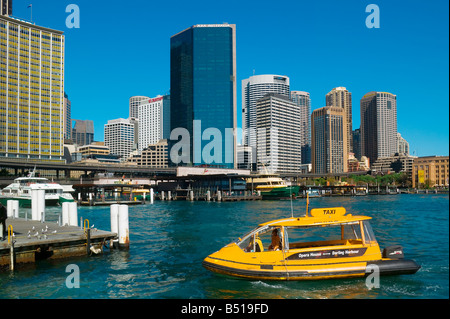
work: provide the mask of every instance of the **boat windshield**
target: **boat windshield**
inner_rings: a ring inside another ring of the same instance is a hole
[[[48,183],[48,180],[44,179],[23,179],[25,180],[20,180],[20,184],[22,185],[37,184],[44,184]]]
[[[256,228],[247,234],[241,239],[239,239],[237,243],[239,247],[243,250],[247,252],[263,251],[264,249],[268,249],[271,244],[272,240],[272,235],[274,230],[277,230],[281,240],[283,238],[283,234],[281,232],[281,228],[272,226],[265,225],[261,227]],[[262,246],[258,247],[258,242]]]

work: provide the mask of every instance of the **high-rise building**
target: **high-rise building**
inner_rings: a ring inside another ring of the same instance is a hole
[[[166,95],[167,96],[159,96],[141,101],[137,108],[137,116],[139,120],[138,146],[138,150],[142,151],[150,145],[158,143],[159,140],[164,139],[168,139],[170,136],[170,96]]]
[[[63,161],[64,150],[63,145],[64,72],[64,37],[63,32],[41,27],[24,21],[11,18],[5,15],[0,15],[0,157],[7,157],[24,158],[51,161]],[[2,3],[2,8],[11,3],[10,0]]]
[[[252,170],[256,171],[256,163],[252,163],[252,154],[253,150],[252,147],[244,145],[237,145],[237,169],[245,169]]]
[[[126,161],[131,152],[136,148],[137,141],[136,140],[136,128],[139,122],[133,118],[126,119],[120,118],[118,119],[110,120],[104,126],[105,145],[109,148],[112,154],[117,155],[121,157],[121,161]]]
[[[349,132],[347,139],[347,152],[353,152],[352,142],[353,142],[352,136],[351,131],[352,133],[352,94],[344,87],[336,87],[331,90],[326,96],[326,106],[334,106],[343,108],[345,110],[347,126],[347,132]]]
[[[400,133],[397,132],[397,152],[400,154],[409,155],[409,143],[402,137]]]
[[[328,106],[313,111],[311,116],[312,130],[312,173],[330,174],[347,172],[348,168],[347,131],[346,114],[344,109],[340,107]]]
[[[145,96],[131,96],[129,100],[129,117],[132,118],[138,118],[138,107],[142,101],[143,102],[147,101],[152,98]]]
[[[298,173],[300,169],[301,161],[300,130],[301,132],[300,107],[285,96],[273,93],[270,93],[259,99],[256,105],[257,111],[257,167],[259,172],[280,173]]]
[[[79,120],[73,119],[72,121],[74,124],[72,130],[72,139],[73,143],[78,145],[79,146],[87,145],[91,144],[94,140],[94,125],[92,120]]]
[[[308,92],[300,91],[291,91],[291,100],[299,106],[300,110],[300,121],[301,127],[300,134],[301,156],[301,164],[307,164],[311,163],[311,104],[310,95]]]
[[[0,15],[12,16],[12,0],[0,0]]]
[[[389,157],[393,155],[397,152],[397,114],[396,95],[385,92],[369,92],[363,96],[360,102],[361,114],[361,153],[369,158],[370,162],[373,163],[379,158],[384,157]]]
[[[275,93],[289,97],[290,91],[289,77],[280,75],[268,74],[263,75],[256,75],[252,76],[247,79],[242,80],[242,120],[243,144],[252,147],[256,150],[256,116],[256,105],[257,101],[269,93]],[[253,154],[253,162],[257,162],[255,157],[256,153],[254,150]]]
[[[175,133],[185,130],[189,133],[189,140],[170,141],[171,154],[170,159],[174,165],[207,165],[234,168],[236,163],[236,136],[235,131],[237,127],[236,100],[236,39],[235,24],[199,24],[191,27],[171,37],[170,48],[171,128]],[[189,155],[189,159],[181,161],[180,152],[185,155]],[[177,153],[178,145],[181,151]],[[217,147],[212,148],[210,143]]]
[[[154,144],[147,146],[139,155],[135,155],[131,156],[128,160],[130,162],[135,163],[139,166],[143,166],[157,168],[168,168],[168,144],[166,139],[162,139]]]
[[[360,128],[353,130],[352,133],[353,149],[354,157],[359,160],[361,160],[361,150],[360,133]]]
[[[68,96],[65,91],[64,93],[63,114],[63,135],[64,139],[71,139],[72,131],[71,109],[71,102]]]

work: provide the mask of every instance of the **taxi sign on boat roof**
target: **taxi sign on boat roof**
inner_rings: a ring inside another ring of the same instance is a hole
[[[275,226],[299,227],[304,226],[309,226],[325,224],[335,224],[355,222],[363,220],[371,219],[371,217],[365,216],[354,216],[351,214],[346,214],[346,209],[343,207],[335,207],[331,208],[322,208],[312,209],[309,216],[276,220],[260,224],[260,226],[268,225]]]

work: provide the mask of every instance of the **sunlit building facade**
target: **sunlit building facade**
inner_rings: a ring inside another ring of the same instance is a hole
[[[63,161],[63,118],[64,96],[64,37],[63,32],[42,27],[20,20],[11,18],[7,16],[0,16],[0,133],[0,157],[21,158],[50,161]]]
[[[237,163],[236,156],[236,136],[234,131],[237,127],[236,100],[236,35],[235,24],[197,24],[172,36],[170,40],[170,88],[171,110],[171,130],[186,130],[189,134],[189,140],[181,141],[171,140],[169,145],[170,159],[173,165],[205,165],[219,167],[234,168]],[[181,161],[175,151],[171,153],[174,145],[181,145],[189,150],[189,160]],[[210,152],[208,147],[210,140],[203,134],[207,128],[212,128],[207,132],[215,132],[215,137],[209,139],[221,138],[213,145],[219,145]]]
[[[350,134],[352,131],[352,94],[344,87],[336,87],[331,90],[326,96],[326,106],[331,106],[340,107],[344,109],[346,115],[347,131],[349,133],[347,137],[347,152],[353,152],[353,145],[352,134]]]
[[[289,77],[281,75],[269,74],[262,75],[254,75],[246,79],[242,80],[242,119],[243,141],[244,144],[250,146],[255,150],[256,146],[257,114],[256,108],[257,101],[264,97],[267,93],[274,93],[288,97],[290,94],[290,90]]]
[[[397,110],[396,95],[386,92],[369,92],[363,96],[360,102],[361,127],[360,128],[361,154],[369,158],[372,164],[379,158],[392,156],[398,152],[397,137]]]
[[[338,173],[343,173],[348,171],[347,130],[346,115],[344,109],[340,107],[328,106],[314,110],[311,117],[312,127],[312,169],[313,173],[327,174]]]

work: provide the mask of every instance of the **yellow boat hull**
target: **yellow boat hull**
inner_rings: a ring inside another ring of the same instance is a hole
[[[379,274],[388,274],[415,273],[420,267],[414,261],[406,260],[396,261],[392,259],[382,258],[378,247],[337,247],[318,250],[297,250],[288,252],[276,251],[253,253],[245,253],[235,244],[230,244],[219,251],[205,258],[202,265],[207,269],[218,274],[253,280],[314,280],[359,277],[364,277],[371,273],[369,265],[384,265],[383,271]],[[323,254],[329,251],[339,252],[344,251],[356,251],[355,256],[327,258],[313,258],[302,260],[294,257],[308,254],[313,255]],[[384,264],[389,261],[394,263],[388,267]]]

